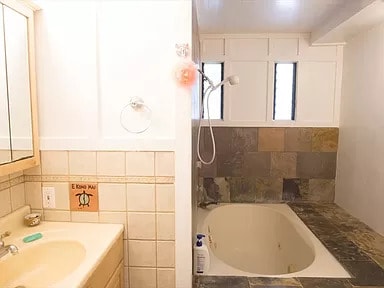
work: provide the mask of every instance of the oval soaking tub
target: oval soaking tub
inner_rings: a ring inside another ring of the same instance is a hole
[[[222,275],[284,277],[332,277],[349,278],[350,276],[345,270],[312,233],[292,210],[285,204],[222,204],[216,207],[198,210],[198,232],[206,235],[205,243],[208,247],[210,255],[210,269],[204,274],[211,275]]]

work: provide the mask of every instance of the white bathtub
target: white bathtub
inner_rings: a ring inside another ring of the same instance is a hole
[[[205,275],[225,275],[259,277],[320,277],[351,278],[348,273],[328,251],[291,209],[285,204],[222,204],[218,206],[211,206],[207,209],[198,209],[198,232],[206,235],[205,243],[207,244],[210,254],[210,267]]]

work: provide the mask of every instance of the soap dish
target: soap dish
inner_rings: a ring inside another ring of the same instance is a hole
[[[27,226],[38,226],[36,225],[40,224],[41,218],[41,214],[39,213],[33,213],[26,215],[24,218],[24,224]]]

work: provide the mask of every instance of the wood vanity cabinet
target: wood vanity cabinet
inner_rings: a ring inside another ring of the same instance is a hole
[[[34,12],[38,8],[32,4],[28,5],[28,0],[21,1],[13,0],[0,0],[0,176],[9,174],[39,165],[39,152],[37,118],[36,82],[35,67],[34,32]]]
[[[121,234],[117,241],[113,245],[90,276],[85,286],[87,288],[124,288],[124,281],[123,258],[123,235]]]

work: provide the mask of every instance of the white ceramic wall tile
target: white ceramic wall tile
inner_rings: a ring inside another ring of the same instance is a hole
[[[158,176],[174,176],[175,174],[174,152],[155,152],[155,175]]]
[[[127,204],[126,195],[126,184],[104,183],[99,183],[98,187],[99,189],[99,211],[126,211],[126,202]]]
[[[155,184],[127,184],[127,211],[155,211]]]
[[[175,242],[173,241],[158,241],[157,244],[157,267],[175,268]]]
[[[71,220],[71,216],[70,211],[56,210],[44,210],[44,220],[47,221],[55,221],[66,222],[70,222]]]
[[[13,173],[9,175],[11,180],[12,179],[19,177],[23,175],[23,171],[19,171],[14,173]]]
[[[162,268],[158,268],[157,271],[157,288],[175,288],[175,271],[174,269]]]
[[[174,184],[156,184],[156,210],[160,212],[174,212],[175,208],[175,189]]]
[[[129,262],[130,266],[149,267],[155,267],[156,265],[156,242],[154,241],[145,241],[129,240],[128,244],[129,254]]]
[[[26,204],[31,206],[32,209],[41,209],[43,208],[42,203],[42,199],[41,182],[25,182],[25,198]]]
[[[10,188],[11,196],[11,203],[12,209],[13,211],[25,205],[25,190],[24,183],[21,183],[17,185]]]
[[[126,175],[131,176],[154,176],[154,152],[126,152]]]
[[[129,269],[128,267],[124,267],[124,288],[128,288],[130,287],[129,282],[130,282],[129,279]]]
[[[96,152],[92,151],[70,151],[69,154],[69,171],[70,175],[96,175]]]
[[[1,191],[0,192],[0,217],[1,217],[10,213],[11,213],[12,210],[10,193],[10,189],[6,189]]]
[[[129,267],[129,272],[130,288],[156,288],[156,269],[154,268],[145,268]]]
[[[42,151],[41,154],[41,166],[42,174],[45,175],[68,175],[69,168],[68,167],[68,152],[66,151]]]
[[[99,221],[100,223],[104,223],[123,224],[124,226],[124,239],[127,239],[127,213],[125,212],[110,212],[100,211],[99,214]]]
[[[72,222],[84,222],[95,223],[99,222],[99,217],[98,212],[80,212],[75,211],[71,212],[71,218]]]
[[[97,152],[97,175],[112,176],[124,176],[125,174],[125,152]]]
[[[47,182],[43,182],[42,185],[44,187],[53,187],[55,191],[55,208],[53,209],[64,210],[69,210],[70,208],[69,195],[69,183],[65,182],[64,183],[60,182],[51,182],[53,183]],[[43,209],[47,209],[49,208],[45,208]]]
[[[124,266],[128,266],[129,264],[128,249],[128,240],[125,239],[123,242],[124,242],[124,251],[123,260]]]
[[[157,226],[156,224],[157,232],[157,239],[160,240],[174,240],[175,238],[175,223],[174,214],[172,213],[160,213],[156,215],[157,219]]]
[[[156,219],[154,213],[144,213],[128,212],[128,239],[146,239],[150,240],[152,239],[156,239]]]

